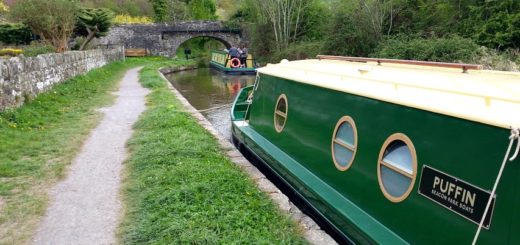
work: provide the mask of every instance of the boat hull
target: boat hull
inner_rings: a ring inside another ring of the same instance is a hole
[[[251,151],[291,186],[326,220],[345,237],[356,243],[383,243],[387,244],[416,243],[471,243],[477,228],[476,224],[418,193],[422,167],[429,166],[466,181],[484,190],[491,190],[508,142],[509,130],[440,114],[319,87],[261,74],[251,105],[241,112],[234,106],[232,112],[232,133],[238,142]],[[418,161],[417,172],[411,194],[403,201],[395,203],[385,198],[378,183],[378,158],[383,144],[388,137],[396,133],[406,134],[414,144]],[[516,175],[520,173],[519,160],[507,166],[498,189],[496,203],[493,211],[489,230],[483,230],[479,238],[480,243],[509,244],[520,242],[519,234],[511,231],[520,228],[519,222],[520,214],[516,209],[520,202],[519,198],[520,190],[515,183]],[[346,114],[355,120],[359,137],[358,149],[351,167],[346,171],[341,171],[336,168],[332,159],[331,142],[336,124]],[[286,126],[279,134],[273,124],[274,109],[280,94],[286,95],[288,107]],[[235,105],[244,102],[237,99]]]
[[[231,68],[225,67],[222,65],[216,62],[210,61],[210,67],[215,69],[219,71],[220,72],[231,75],[255,75],[256,73],[256,69],[254,68]]]

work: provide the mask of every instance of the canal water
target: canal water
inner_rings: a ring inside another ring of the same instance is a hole
[[[220,134],[229,139],[231,135],[230,109],[236,95],[243,87],[254,84],[255,79],[254,75],[245,76],[231,75],[224,74],[209,68],[200,68],[198,69],[167,74],[166,77],[175,88],[198,110],[205,116]]]

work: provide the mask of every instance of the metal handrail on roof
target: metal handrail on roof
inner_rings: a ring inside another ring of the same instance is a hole
[[[393,59],[375,58],[355,57],[339,56],[321,55],[317,55],[317,58],[321,60],[336,60],[358,62],[376,62],[379,66],[383,63],[405,64],[409,65],[430,66],[434,67],[453,68],[460,68],[465,74],[469,70],[482,70],[483,67],[481,65],[471,64],[456,63],[436,62],[425,61],[405,60]]]

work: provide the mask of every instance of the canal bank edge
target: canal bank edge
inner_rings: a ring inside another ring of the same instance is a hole
[[[217,140],[222,150],[224,150],[232,162],[239,166],[242,171],[246,172],[255,183],[258,188],[269,196],[270,199],[275,202],[280,210],[298,224],[302,231],[305,239],[312,244],[320,245],[337,244],[334,239],[320,228],[316,222],[299,210],[293,203],[252,164],[227,140],[221,136],[208,120],[197,110],[196,110],[180,92],[176,90],[166,78],[164,74],[172,73],[181,71],[197,69],[197,66],[182,66],[180,67],[163,67],[158,69],[159,76],[167,83],[168,88],[172,93],[181,103],[185,107],[186,111],[194,117],[200,125],[214,136]]]

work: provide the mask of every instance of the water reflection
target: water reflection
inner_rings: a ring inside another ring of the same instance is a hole
[[[185,98],[210,121],[219,132],[225,137],[230,138],[230,112],[231,104],[235,97],[242,87],[254,84],[255,76],[246,76],[226,75],[210,69],[203,68],[195,70],[179,72],[166,75],[168,79],[175,88],[182,93]]]

